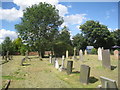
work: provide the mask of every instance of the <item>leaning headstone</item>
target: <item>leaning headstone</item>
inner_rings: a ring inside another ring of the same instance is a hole
[[[79,56],[81,61],[83,60],[83,53],[81,49],[79,52]]]
[[[102,84],[102,88],[111,88],[111,90],[117,90],[117,86],[116,81],[102,76],[100,76],[101,84]]]
[[[102,50],[102,66],[111,70],[111,66],[110,57],[110,53],[109,49],[107,50]]]
[[[57,58],[55,61],[55,68],[58,69],[59,69],[59,64]]]
[[[114,56],[116,60],[119,60],[120,58],[120,54],[119,56],[120,52],[117,50],[114,51]]]
[[[85,50],[85,55],[87,55],[87,50]]]
[[[88,84],[89,82],[90,71],[90,67],[86,65],[81,65],[80,72],[80,82],[84,84]]]
[[[73,61],[67,61],[67,73],[68,75],[72,73]]]
[[[23,64],[26,58],[23,58],[21,62],[21,66],[24,66],[24,64]]]
[[[103,49],[99,47],[98,50],[98,60],[102,60],[102,51]]]
[[[49,59],[51,60],[49,60],[51,64],[52,62],[52,56],[51,53]]]
[[[68,58],[68,49],[66,52],[66,58]]]

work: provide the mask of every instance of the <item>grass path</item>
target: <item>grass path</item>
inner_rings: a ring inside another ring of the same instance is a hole
[[[22,57],[14,57],[14,60],[7,63],[3,65],[3,69],[2,67],[3,73],[3,84],[6,79],[12,79],[12,81],[10,87],[11,88],[51,88],[49,87],[54,88],[66,88],[71,86],[65,82],[58,77],[57,76],[54,72],[54,71],[58,72],[60,71],[58,71],[47,61],[46,60],[40,61],[37,59],[33,59],[30,61],[26,61],[26,64],[30,64],[26,66],[20,66],[21,58]]]

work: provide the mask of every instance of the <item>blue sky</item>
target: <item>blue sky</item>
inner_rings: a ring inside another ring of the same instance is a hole
[[[79,25],[83,24],[88,20],[92,20],[99,21],[100,23],[105,25],[108,26],[109,30],[112,31],[118,28],[118,2],[58,2],[58,0],[52,0],[55,2],[48,2],[54,5],[56,5],[57,9],[61,10],[60,11],[60,15],[64,18],[65,21],[61,27],[65,26],[64,25],[68,26],[68,27],[70,31],[72,36],[77,35],[75,34],[82,32],[78,29]],[[0,27],[0,44],[3,41],[6,36],[10,36],[12,38],[10,39],[15,39],[17,36],[16,31],[14,27],[14,25],[20,23],[20,19],[22,16],[22,10],[26,8],[28,6],[33,4],[33,2],[26,3],[18,2],[16,2],[21,0],[15,0],[12,2],[2,2],[2,9],[0,9],[0,11],[2,14],[2,18],[0,18],[0,21],[2,21],[2,27]],[[38,3],[37,0],[35,0],[36,2],[34,3]]]

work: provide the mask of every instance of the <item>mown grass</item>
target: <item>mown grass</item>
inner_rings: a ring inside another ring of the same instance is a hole
[[[102,61],[100,61],[97,59],[97,55],[87,55],[83,58],[84,60],[82,61],[70,59],[65,59],[65,69],[67,65],[67,61],[72,60],[73,62],[73,72],[69,75],[67,75],[66,71],[64,71],[60,72],[60,71],[55,69],[53,65],[49,63],[49,58],[44,58],[43,61],[38,60],[38,58],[34,58],[34,56],[29,56],[32,58],[31,61],[27,60],[24,64],[29,64],[27,63],[31,64],[27,66],[20,66],[21,59],[25,56],[14,56],[14,60],[11,61],[7,63],[3,64],[2,74],[3,84],[4,85],[6,80],[11,79],[12,81],[11,85],[9,86],[12,88],[17,88],[15,87],[22,88],[41,88],[45,87],[46,88],[58,88],[56,87],[63,88],[61,87],[68,88],[95,88],[99,85],[101,84],[100,79],[99,81],[100,76],[103,76],[117,81],[118,83],[118,61],[113,58],[115,57],[111,55],[111,65],[115,67],[117,67],[112,70],[109,70],[102,67]],[[83,64],[90,66],[91,70],[90,71],[90,82],[88,85],[84,85],[81,83],[80,82],[80,66]],[[58,58],[59,64],[62,64],[62,59],[60,58]],[[77,58],[79,58],[78,55]]]

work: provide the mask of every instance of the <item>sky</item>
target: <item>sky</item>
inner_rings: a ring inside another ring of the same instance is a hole
[[[87,20],[91,20],[98,21],[102,24],[107,26],[110,31],[113,31],[117,29],[118,27],[118,2],[84,2],[80,2],[75,0],[76,2],[71,1],[73,0],[68,0],[69,2],[62,0],[62,2],[59,1],[61,0],[26,0],[26,2],[24,2],[21,0],[11,0],[7,1],[7,0],[1,3],[2,4],[0,8],[0,15],[2,15],[2,17],[0,17],[0,22],[2,22],[2,24],[0,27],[0,42],[1,44],[4,40],[6,36],[8,36],[13,40],[17,38],[17,32],[14,26],[15,24],[19,24],[21,22],[21,18],[23,15],[23,11],[25,8],[34,4],[38,4],[40,2],[46,2],[56,6],[56,7],[59,11],[59,15],[63,17],[64,21],[64,23],[59,27],[63,28],[63,26],[67,26],[69,29],[70,34],[71,32],[71,38],[78,33],[81,33],[81,31],[79,28],[80,25],[84,24]]]

